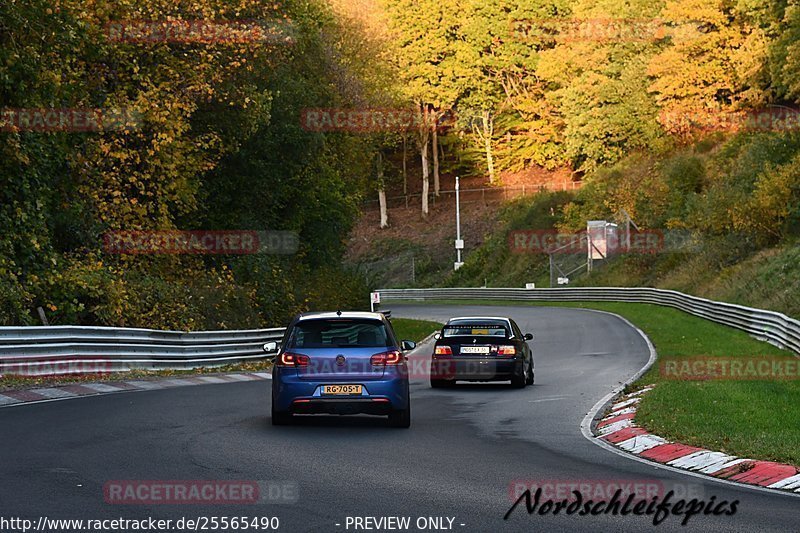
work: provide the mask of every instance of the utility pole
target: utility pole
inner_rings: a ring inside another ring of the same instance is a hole
[[[455,247],[457,252],[457,260],[454,264],[454,271],[456,271],[463,265],[461,253],[464,246],[464,242],[461,238],[460,225],[460,190],[459,177],[456,175],[455,182],[456,210],[456,224],[457,234],[455,243]]]

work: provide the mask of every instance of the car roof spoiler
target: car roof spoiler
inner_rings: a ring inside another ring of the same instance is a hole
[[[501,329],[508,329],[506,325],[502,324],[493,324],[469,323],[467,324],[448,324],[443,326],[443,329]]]

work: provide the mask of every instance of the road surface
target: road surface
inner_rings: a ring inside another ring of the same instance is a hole
[[[383,531],[365,517],[410,517],[410,531],[443,530],[476,532],[519,531],[777,531],[800,531],[800,501],[796,498],[728,486],[652,467],[608,452],[582,437],[579,423],[596,402],[648,362],[648,349],[640,334],[612,315],[578,309],[533,307],[391,305],[393,316],[443,320],[452,316],[484,314],[513,316],[524,332],[535,333],[536,385],[517,391],[504,384],[464,384],[452,389],[433,390],[423,378],[412,382],[412,429],[390,429],[381,417],[316,417],[288,427],[272,427],[269,422],[270,382],[245,382],[101,396],[1,409],[0,517],[103,519],[122,518],[279,517],[281,532]],[[652,516],[527,514],[523,503],[504,519],[512,504],[514,483],[547,483],[591,482],[597,488],[624,482],[666,487],[718,502],[739,500],[735,516],[698,515],[683,528],[680,517],[670,516],[655,528]],[[263,502],[250,505],[121,505],[105,503],[103,487],[117,480],[254,480],[288,488],[286,503]],[[429,345],[418,348],[411,359],[430,357]]]

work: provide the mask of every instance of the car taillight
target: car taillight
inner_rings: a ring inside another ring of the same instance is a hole
[[[280,366],[296,366],[301,367],[308,366],[310,358],[306,355],[287,352],[284,352],[280,357],[278,364]]]
[[[395,365],[400,364],[403,360],[403,356],[401,352],[396,350],[392,350],[394,351],[389,351],[372,355],[370,359],[371,365],[376,366]]]
[[[514,346],[498,346],[497,349],[497,355],[500,356],[512,356],[516,354],[516,350]]]
[[[452,355],[452,350],[450,346],[436,346],[434,352],[435,355]]]

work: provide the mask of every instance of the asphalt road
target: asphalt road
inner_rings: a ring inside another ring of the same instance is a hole
[[[394,316],[443,320],[456,315],[511,315],[525,332],[535,333],[536,385],[517,391],[504,384],[460,385],[453,389],[431,390],[424,379],[412,382],[412,429],[390,429],[381,417],[316,417],[288,427],[272,427],[269,422],[269,382],[250,382],[102,396],[0,409],[0,517],[104,519],[120,518],[279,517],[281,532],[379,531],[347,527],[349,517],[411,516],[412,532],[419,517],[445,517],[444,524],[457,532],[538,531],[800,531],[800,500],[702,480],[635,462],[602,449],[581,436],[580,421],[598,400],[642,367],[648,359],[647,347],[637,332],[612,315],[576,309],[528,307],[463,307],[391,305]],[[656,528],[652,516],[577,516],[528,514],[523,503],[503,520],[512,503],[511,486],[518,481],[592,483],[593,488],[631,482],[689,492],[689,497],[739,502],[735,516],[697,515],[683,528],[680,517],[669,516]],[[238,480],[273,481],[298,489],[294,503],[239,505],[114,505],[104,502],[103,487],[111,480]],[[412,360],[429,357],[430,345],[414,353]]]

